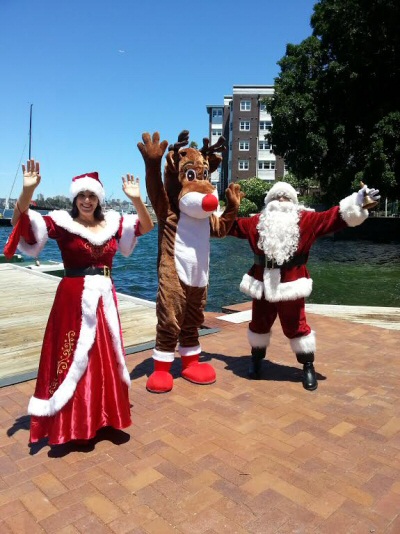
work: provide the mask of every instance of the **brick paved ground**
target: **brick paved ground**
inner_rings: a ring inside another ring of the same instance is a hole
[[[128,362],[133,378],[131,396],[134,425],[125,432],[102,431],[91,447],[79,449],[67,446],[52,450],[46,445],[28,450],[29,419],[24,413],[34,386],[33,381],[0,389],[0,533],[48,533],[217,534],[224,533],[301,534],[400,534],[400,373],[399,356],[400,332],[382,329],[309,314],[310,323],[317,333],[318,350],[316,367],[320,378],[318,391],[308,392],[301,387],[301,372],[278,325],[274,329],[269,355],[272,361],[265,364],[263,380],[254,382],[245,379],[249,350],[246,337],[247,323],[234,325],[217,320],[209,313],[206,325],[221,327],[220,332],[201,337],[206,360],[211,359],[217,370],[217,383],[210,386],[196,386],[179,378],[179,359],[173,364],[176,377],[173,393],[161,395],[150,394],[145,389],[146,376],[152,368],[149,351],[129,355]]]

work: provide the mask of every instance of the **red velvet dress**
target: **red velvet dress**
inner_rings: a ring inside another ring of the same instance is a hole
[[[76,277],[64,277],[58,287],[45,331],[35,391],[28,408],[31,418],[30,442],[36,442],[48,436],[49,445],[60,444],[73,440],[86,440],[94,437],[99,429],[106,426],[122,429],[131,425],[129,393],[130,379],[125,363],[125,355],[115,289],[111,278],[101,275],[88,275]],[[137,216],[120,217],[116,212],[107,212],[105,230],[95,234],[72,220],[68,212],[55,212],[43,217],[30,211],[31,226],[29,234],[24,236],[19,245],[21,251],[35,255],[43,246],[48,237],[56,239],[61,252],[65,268],[107,267],[111,269],[113,257],[119,248],[125,256],[133,250],[136,241],[138,222]]]

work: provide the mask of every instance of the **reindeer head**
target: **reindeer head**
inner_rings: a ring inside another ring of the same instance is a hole
[[[210,179],[211,174],[215,171],[223,158],[216,152],[221,152],[225,149],[223,136],[219,138],[218,142],[210,146],[207,138],[203,138],[203,146],[200,150],[191,147],[183,148],[188,144],[189,138],[189,132],[185,130],[179,134],[177,143],[169,146],[169,151],[167,155],[164,179],[165,186],[169,196],[174,198],[179,201],[183,196],[190,192],[196,192],[204,194],[209,194],[214,192],[216,188],[211,184]]]

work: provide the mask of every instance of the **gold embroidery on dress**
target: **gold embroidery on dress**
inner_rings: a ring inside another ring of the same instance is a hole
[[[97,259],[104,255],[109,249],[110,247],[110,243],[108,242],[102,245],[93,245],[93,244],[89,242],[84,242],[84,246],[89,252],[93,259]]]
[[[74,342],[76,335],[76,331],[69,331],[66,335],[62,348],[62,352],[61,357],[57,365],[57,378],[53,379],[49,387],[49,392],[51,396],[54,393],[58,386],[58,376],[63,373],[67,369],[69,360],[72,353],[73,352]]]

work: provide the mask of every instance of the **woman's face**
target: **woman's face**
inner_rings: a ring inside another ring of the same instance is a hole
[[[94,212],[99,203],[98,197],[92,192],[88,190],[78,193],[76,200],[76,205],[78,210],[81,215],[87,216],[91,216]]]

